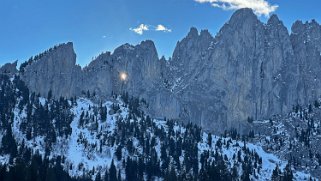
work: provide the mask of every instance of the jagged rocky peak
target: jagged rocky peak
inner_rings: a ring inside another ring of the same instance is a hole
[[[93,68],[97,68],[100,66],[105,65],[107,64],[111,66],[113,64],[120,64],[117,66],[124,66],[129,62],[133,62],[137,59],[141,60],[152,61],[158,60],[158,57],[156,48],[154,42],[150,40],[146,40],[139,43],[141,44],[135,45],[136,46],[127,43],[122,45],[115,49],[113,53],[107,51],[107,52],[102,53],[96,57],[93,61],[91,61],[89,65],[84,68],[84,70],[92,69]]]
[[[295,56],[300,65],[300,69],[299,84],[297,90],[299,103],[305,105],[310,103],[320,97],[321,93],[320,86],[321,88],[321,56],[321,27],[315,20],[311,20],[313,21],[303,23],[302,21],[296,21],[293,25],[291,29],[292,30],[291,37],[291,41]]]
[[[43,96],[46,96],[51,89],[53,95],[58,97],[61,96],[69,97],[77,94],[74,91],[78,89],[76,85],[79,80],[81,76],[81,67],[76,65],[76,55],[73,48],[73,43],[69,42],[68,43],[64,43],[49,49],[42,53],[32,58],[27,62],[22,64],[23,70],[21,73],[22,78],[26,83],[30,90],[39,93]]]
[[[96,57],[94,58],[93,59],[89,64],[89,65],[84,67],[83,70],[86,71],[91,70],[98,67],[108,64],[108,60],[109,60],[111,56],[111,52],[107,51],[108,52],[103,52]]]
[[[161,69],[162,69],[161,72],[163,74],[167,71],[166,68],[169,62],[170,58],[169,59],[168,61],[165,57],[166,56],[162,56],[159,61],[160,61]]]
[[[292,34],[297,34],[302,33],[308,31],[311,33],[313,33],[314,30],[319,31],[320,31],[321,27],[319,23],[315,20],[314,19],[309,22],[308,21],[304,23],[300,20],[298,20],[293,24],[291,28],[292,32]]]
[[[160,61],[162,61],[166,62],[167,61],[165,57],[166,56],[162,56],[160,59]]]
[[[296,34],[302,31],[303,31],[304,27],[304,25],[302,21],[301,20],[297,20],[296,22],[295,20],[295,24],[294,22],[291,28],[292,34]]]
[[[161,72],[160,70],[161,75],[163,78],[168,79],[168,77],[171,75],[168,75],[172,72],[170,72],[168,67],[171,60],[170,56],[167,60],[165,57],[166,56],[162,56],[159,61],[160,62],[160,66]]]
[[[280,20],[276,14],[273,14],[273,16],[272,14],[268,20],[267,25],[283,25],[283,22]]]
[[[202,53],[207,50],[214,38],[212,36],[208,31],[209,30],[201,30],[200,35],[198,31],[195,27],[192,27],[186,37],[179,41],[178,42],[173,53],[173,63],[178,62],[182,63],[181,60],[184,60],[184,64],[188,64],[190,58],[191,59],[198,60],[198,59]]]
[[[154,42],[151,40],[146,40],[136,45],[135,46],[128,43],[126,43],[122,45],[115,49],[114,54],[116,54],[123,51],[132,51],[138,48],[148,49],[152,49],[156,50],[156,48]]]
[[[58,45],[53,48],[53,50],[60,51],[68,52],[72,52],[74,53],[73,43],[71,42],[66,42],[68,43],[63,43]]]
[[[256,42],[257,38],[262,37],[264,33],[264,25],[253,12],[252,10],[248,8],[243,8],[245,9],[240,9],[235,12],[231,17],[229,21],[221,28],[219,33],[216,37],[217,41],[224,44],[219,46],[225,46],[227,42],[227,44],[231,44],[232,47],[234,43],[234,42],[238,42],[240,48],[242,45],[240,44],[245,44],[246,46],[250,46],[255,45],[255,40]],[[254,47],[250,47],[248,48],[252,48]]]
[[[34,61],[31,62],[27,68],[33,69],[36,68],[41,69],[46,67],[42,67],[44,66],[49,66],[47,69],[48,72],[52,70],[49,69],[57,70],[55,71],[61,72],[61,70],[67,70],[65,71],[71,70],[76,63],[76,55],[73,47],[73,43],[71,42],[67,42],[69,43],[63,43],[53,47],[34,57]]]
[[[152,50],[155,52],[157,52],[156,49],[154,42],[151,40],[147,40],[143,41],[142,41],[139,45],[135,46],[143,49]]]
[[[135,46],[132,45],[128,43],[127,43],[125,44],[124,44],[115,49],[113,54],[122,54],[122,53],[131,51],[135,49]]]
[[[304,46],[305,44],[309,44],[309,45],[318,49],[318,51],[321,51],[321,27],[319,23],[314,20],[311,20],[313,21],[303,23],[302,21],[297,21],[292,25],[291,30],[292,30],[291,37],[292,43],[294,47],[295,48],[299,46],[300,45]]]
[[[57,64],[62,63],[66,65],[74,65],[76,62],[76,55],[73,47],[73,43],[71,42],[67,42],[69,43],[63,43],[55,46],[33,57],[29,60],[28,65],[30,65],[36,62],[41,64],[42,63],[50,63]]]
[[[191,40],[206,39],[211,39],[213,38],[211,34],[210,34],[208,30],[201,30],[200,34],[197,29],[198,28],[192,27],[191,26],[189,33],[187,35],[182,41],[186,40],[190,40],[193,39]]]
[[[107,51],[105,52],[103,52],[97,56],[94,60],[99,59],[104,59],[111,56],[112,55],[111,52]],[[93,62],[92,60],[91,64]]]
[[[83,86],[91,92],[95,92],[99,95],[110,95],[112,92],[117,93],[128,92],[130,95],[139,97],[144,95],[145,91],[150,91],[154,84],[154,82],[158,82],[161,76],[162,64],[159,60],[156,48],[153,41],[149,40],[146,40],[137,45],[131,45],[127,43],[120,46],[111,54],[109,53],[105,53],[99,56],[90,63],[89,66],[84,68],[84,82],[89,82]],[[127,75],[125,80],[120,79],[120,73],[124,73]]]
[[[213,37],[207,29],[203,30],[201,30],[200,35],[201,39],[212,39]]]
[[[236,11],[231,17],[229,21],[229,24],[233,26],[241,26],[245,24],[252,23],[257,23],[259,21],[257,16],[254,13],[252,9],[248,8],[244,8]]]
[[[17,62],[19,61],[16,61],[12,63],[7,63],[0,67],[0,74],[4,74],[10,76],[11,76],[18,72],[17,67]]]
[[[289,37],[288,29],[287,29],[283,23],[278,17],[276,14],[273,14],[268,20],[266,26],[267,30],[271,33],[277,35],[275,34],[279,34],[277,38],[281,38],[283,37],[281,36],[286,36],[282,38],[284,38]]]
[[[146,41],[142,41],[140,44],[136,45],[136,49],[138,50],[138,53],[143,55],[144,56],[148,55],[148,59],[146,60],[153,61],[157,61],[158,59],[158,55],[156,47],[153,41],[149,40],[144,40]]]
[[[188,32],[187,36],[177,43],[176,48],[179,48],[181,46],[189,46],[189,47],[193,46],[197,46],[213,40],[213,36],[210,34],[208,30],[201,30],[200,34],[197,29],[198,28],[192,27],[191,26],[189,33]],[[175,54],[175,51],[174,52]]]
[[[65,61],[69,61],[75,64],[76,62],[76,55],[73,47],[73,43],[71,42],[66,42],[68,43],[64,43],[54,46],[54,47],[49,49],[42,53],[42,54],[47,56],[47,58],[55,55],[63,57],[64,56],[66,58]],[[39,56],[38,59],[43,58]],[[45,61],[45,58],[44,59]]]
[[[309,24],[310,24],[310,27],[315,28],[321,28],[320,24],[314,19],[313,18]]]
[[[189,32],[187,36],[187,38],[193,38],[198,36],[199,34],[197,28],[193,27],[191,27]]]
[[[135,46],[131,45],[127,43],[115,49],[114,53],[113,54],[114,57],[119,60],[123,58],[127,60],[133,60],[133,58],[134,57],[130,58],[127,56],[132,56],[136,57],[137,58],[143,56],[147,56],[153,59],[158,59],[158,56],[156,48],[154,42],[150,40],[146,40],[144,41],[143,41],[139,44]]]
[[[288,45],[291,44],[289,36],[288,30],[284,25],[282,21],[280,20],[276,14],[273,14],[268,20],[266,26],[267,34],[269,38],[270,39],[266,41],[270,45],[268,46],[273,46],[273,43],[277,43],[278,45],[283,44],[288,44],[284,46],[289,46],[284,48],[288,49],[292,47]]]

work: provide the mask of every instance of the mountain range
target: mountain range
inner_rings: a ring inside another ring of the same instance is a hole
[[[34,57],[22,64],[19,71],[15,69],[16,63],[3,65],[0,72],[18,73],[30,90],[46,97],[50,90],[55,97],[72,97],[81,95],[86,91],[101,97],[107,97],[114,93],[126,92],[130,95],[144,99],[149,103],[148,112],[155,117],[163,117],[196,123],[208,131],[220,133],[225,129],[234,127],[241,131],[248,128],[247,120],[260,120],[269,119],[272,115],[285,114],[296,105],[306,105],[318,99],[321,93],[321,58],[321,26],[314,20],[304,23],[297,20],[293,25],[290,33],[276,15],[272,15],[266,23],[261,22],[251,9],[242,9],[236,11],[214,38],[206,29],[200,32],[195,28],[191,28],[187,36],[177,43],[172,57],[168,61],[163,57],[159,59],[154,43],[148,39],[135,46],[126,44],[115,49],[113,53],[108,52],[100,54],[87,66],[82,68],[76,64],[76,55],[70,42],[56,46]],[[123,81],[118,77],[121,72],[128,74],[128,80]]]
[[[60,44],[30,58],[18,67],[18,62],[8,63],[0,67],[0,180],[34,180],[38,178],[45,180],[211,180],[295,180],[321,179],[321,159],[321,26],[314,20],[309,22],[295,21],[290,32],[276,15],[271,15],[266,23],[261,22],[251,9],[244,8],[236,11],[215,36],[211,35],[208,30],[198,30],[192,27],[186,37],[178,42],[170,59],[160,58],[152,40],[146,40],[137,45],[123,44],[112,52],[104,52],[97,56],[85,67],[77,66],[75,53],[72,42]]]

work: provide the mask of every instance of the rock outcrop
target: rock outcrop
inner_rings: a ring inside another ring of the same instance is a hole
[[[127,92],[133,96],[143,98],[149,103],[148,111],[156,117],[164,117],[178,119],[196,123],[204,127],[207,131],[221,132],[232,127],[242,130],[247,129],[249,125],[247,120],[258,119],[267,119],[276,114],[283,114],[289,111],[295,104],[308,104],[321,96],[321,61],[320,57],[321,47],[321,26],[315,21],[304,23],[298,21],[293,25],[291,35],[276,15],[272,15],[266,24],[259,21],[256,15],[249,9],[242,9],[235,12],[230,19],[214,38],[206,29],[199,32],[196,28],[191,28],[189,33],[183,40],[178,41],[171,60],[159,59],[154,43],[150,40],[144,41],[135,46],[125,44],[116,49],[113,53],[107,52],[100,55],[87,66],[82,69],[76,63],[76,57],[71,43],[63,44],[43,53],[25,64],[20,71],[21,76],[31,90],[46,96],[50,89],[55,97],[63,96],[67,97],[78,96],[85,92],[89,92],[102,97],[110,96],[112,92],[117,93]],[[123,72],[127,74],[126,80],[121,80],[119,76]]]
[[[69,42],[70,43],[62,44],[39,55],[34,58],[29,60],[28,64],[25,66],[21,72],[21,77],[26,83],[30,90],[39,93],[43,96],[47,96],[49,91],[52,91],[53,95],[58,98],[61,96],[70,97],[77,95],[79,95],[81,88],[81,81],[82,76],[81,71],[81,67],[76,65],[76,55],[73,49],[73,44]]]
[[[99,94],[105,94],[110,95],[112,91],[116,93],[121,93],[126,90],[130,95],[137,96],[143,95],[146,91],[151,89],[156,83],[160,82],[161,73],[160,64],[155,46],[152,41],[147,40],[136,46],[134,46],[127,44],[123,45],[116,49],[113,54],[108,52],[100,55],[83,70],[84,76],[84,82],[88,83],[88,88],[91,92],[95,91]],[[126,80],[121,80],[119,76],[122,72],[127,74]]]
[[[319,98],[321,93],[321,60],[320,56],[321,48],[321,26],[314,20],[311,21],[304,24],[300,21],[295,22],[292,28],[291,41],[295,57],[296,62],[299,67],[300,75],[296,78],[298,79],[297,96],[299,104],[306,104]]]
[[[16,69],[17,65],[17,61],[16,61],[12,63],[7,63],[0,67],[0,74],[9,75],[7,76],[12,76],[18,72],[17,67]]]
[[[267,24],[260,22],[250,9],[243,9],[237,11],[231,18],[222,28],[216,37],[212,38],[207,32],[202,31],[200,35],[193,29],[183,41],[179,43],[174,52],[173,59],[171,63],[171,69],[178,74],[174,75],[175,79],[170,82],[179,82],[179,86],[175,85],[174,93],[179,95],[181,101],[183,106],[184,120],[195,121],[210,130],[223,130],[231,127],[235,127],[241,130],[246,127],[247,119],[268,119],[271,115],[284,113],[296,103],[297,96],[294,96],[297,85],[295,77],[299,75],[293,52],[289,35],[286,28],[276,15],[272,15]],[[184,65],[186,59],[186,67]],[[182,79],[179,75],[183,75]]]

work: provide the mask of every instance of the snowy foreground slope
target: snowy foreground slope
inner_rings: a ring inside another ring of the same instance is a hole
[[[105,101],[98,100],[95,96],[88,93],[86,98],[53,98],[50,91],[46,99],[30,92],[19,77],[11,78],[4,76],[0,77],[0,180],[35,180],[40,178],[44,180],[140,180],[240,180],[309,180],[314,178],[310,176],[312,170],[306,170],[307,173],[301,172],[289,162],[271,153],[267,153],[259,144],[250,143],[250,136],[241,136],[235,131],[231,131],[221,136],[216,136],[206,133],[198,126],[191,124],[182,125],[174,120],[160,119],[153,119],[142,110],[149,105],[146,101],[131,97],[126,92],[122,95],[114,95]]]
[[[151,137],[155,140],[152,146],[156,152],[159,165],[162,165],[161,141],[159,137],[155,135],[155,130],[146,126],[146,133],[139,132],[147,137],[140,139],[138,134],[128,138],[131,142],[131,146],[133,150],[128,150],[128,141],[121,150],[122,159],[117,159],[116,152],[119,145],[123,145],[121,141],[110,143],[111,138],[118,140],[121,123],[126,121],[141,126],[143,120],[140,117],[130,118],[131,111],[125,103],[120,98],[100,104],[96,104],[86,98],[79,98],[72,104],[70,100],[71,111],[74,116],[70,126],[72,131],[68,137],[57,137],[56,141],[51,147],[49,158],[54,158],[58,156],[65,156],[65,161],[62,167],[73,177],[81,177],[86,174],[93,179],[95,178],[98,173],[103,175],[110,166],[113,159],[116,167],[120,171],[122,179],[126,179],[126,167],[122,161],[128,157],[135,159],[139,157],[144,157],[144,144],[139,140],[145,140]],[[249,175],[251,180],[270,180],[277,164],[282,172],[286,166],[287,161],[281,160],[274,155],[266,152],[259,146],[241,141],[232,140],[228,137],[224,138],[213,135],[210,144],[208,134],[201,131],[200,134],[201,138],[197,145],[198,165],[198,169],[201,170],[201,158],[203,153],[209,153],[208,161],[216,161],[216,154],[221,155],[224,159],[228,170],[232,171],[234,167],[237,168],[237,178],[243,175],[242,163],[249,154],[244,152],[256,153],[260,159],[257,168],[253,169]],[[45,138],[42,136],[37,136],[29,140],[26,138],[26,134],[21,131],[21,125],[26,119],[27,114],[25,109],[21,110],[16,106],[14,110],[14,120],[12,127],[13,135],[19,146],[23,141],[25,146],[31,149],[33,153],[38,153],[45,157]],[[167,120],[157,120],[155,119],[151,121],[158,129],[163,130],[167,135],[170,131],[174,132],[172,137],[175,139],[182,138],[180,135],[188,134],[185,127],[175,122],[172,126]],[[305,173],[294,171],[294,176],[295,180],[307,180],[310,176]],[[106,120],[102,120],[102,116],[96,112],[98,107],[105,107],[107,111]],[[184,166],[184,151],[183,149],[178,161]],[[8,160],[8,156],[2,155],[0,160],[4,165]],[[43,106],[49,103],[43,98],[39,98],[39,103]],[[241,157],[240,162],[236,159],[239,153]],[[80,123],[80,119],[87,119],[84,123]],[[174,158],[170,158],[170,162],[174,163]],[[147,174],[144,172],[144,178],[147,179]],[[153,179],[162,179],[158,176]],[[173,127],[169,130],[169,125]]]

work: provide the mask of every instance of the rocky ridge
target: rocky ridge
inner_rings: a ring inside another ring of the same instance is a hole
[[[107,97],[114,93],[128,92],[132,96],[143,98],[148,102],[148,112],[157,117],[164,117],[184,120],[188,122],[195,122],[211,132],[221,132],[232,127],[242,130],[247,128],[248,120],[268,119],[272,115],[287,113],[296,104],[307,105],[320,97],[321,71],[320,59],[321,45],[321,27],[315,20],[305,23],[298,21],[293,24],[291,35],[277,15],[272,15],[266,23],[262,23],[250,9],[242,9],[235,12],[230,19],[214,38],[206,29],[199,33],[196,28],[192,28],[186,37],[177,43],[171,60],[159,59],[154,43],[150,40],[144,41],[135,46],[127,44],[121,46],[112,53],[108,52],[101,54],[87,66],[83,68],[77,65],[72,43],[63,44],[50,50],[27,64],[19,74],[26,83],[29,89],[46,97],[50,89],[55,97],[73,97],[88,92],[99,97]],[[129,75],[127,81],[120,81],[119,76],[120,72],[125,72]]]

